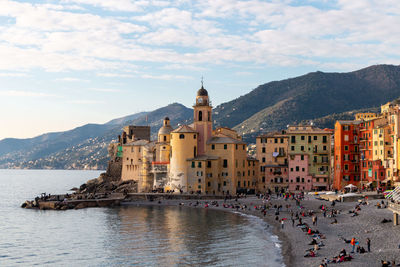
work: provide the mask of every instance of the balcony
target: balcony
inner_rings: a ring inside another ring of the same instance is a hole
[[[327,150],[323,150],[313,149],[313,153],[316,154],[329,154],[329,151]]]

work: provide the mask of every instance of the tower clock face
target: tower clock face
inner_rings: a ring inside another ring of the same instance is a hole
[[[203,99],[201,98],[200,98],[198,99],[198,103],[201,103],[199,104],[203,103]]]

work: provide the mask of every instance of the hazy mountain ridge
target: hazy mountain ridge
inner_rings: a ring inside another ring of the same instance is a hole
[[[247,142],[254,142],[254,138],[261,133],[276,130],[285,129],[288,124],[306,123],[312,120],[315,125],[324,128],[333,128],[335,121],[341,119],[353,119],[355,113],[369,111],[377,112],[379,106],[400,96],[400,67],[391,65],[376,65],[348,73],[324,73],[319,71],[286,80],[270,82],[259,86],[247,94],[218,106],[212,111],[216,126],[225,126],[233,128],[241,134]],[[0,141],[0,168],[53,168],[72,169],[93,168],[101,169],[106,167],[107,159],[107,145],[120,134],[123,126],[128,124],[141,125],[148,125],[152,127],[152,138],[154,139],[164,117],[168,115],[174,128],[179,124],[191,124],[193,116],[193,110],[177,103],[149,112],[143,112],[115,119],[103,124],[89,124],[64,132],[45,134],[34,138],[24,139],[15,139],[9,138]]]

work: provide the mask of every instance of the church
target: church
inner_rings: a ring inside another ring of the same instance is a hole
[[[157,140],[150,141],[150,126],[128,126],[124,128],[122,137],[119,144],[120,156],[122,160],[121,180],[134,180],[138,182],[138,192],[164,192],[210,194],[219,195],[256,192],[259,175],[259,161],[247,156],[247,145],[236,131],[225,127],[213,129],[212,108],[207,90],[202,86],[197,92],[195,104],[193,108],[194,112],[193,123],[189,125],[181,125],[174,130],[171,124],[167,114],[159,131]]]

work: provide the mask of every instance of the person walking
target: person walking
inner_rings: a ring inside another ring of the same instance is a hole
[[[281,229],[284,229],[284,221],[285,220],[281,219]]]
[[[367,244],[368,253],[369,252],[371,252],[370,248],[371,242],[370,238],[367,238],[367,242],[366,240]]]
[[[355,237],[353,237],[350,242],[350,243],[352,246],[352,252],[350,253],[354,253],[355,245],[356,245],[356,241]]]

